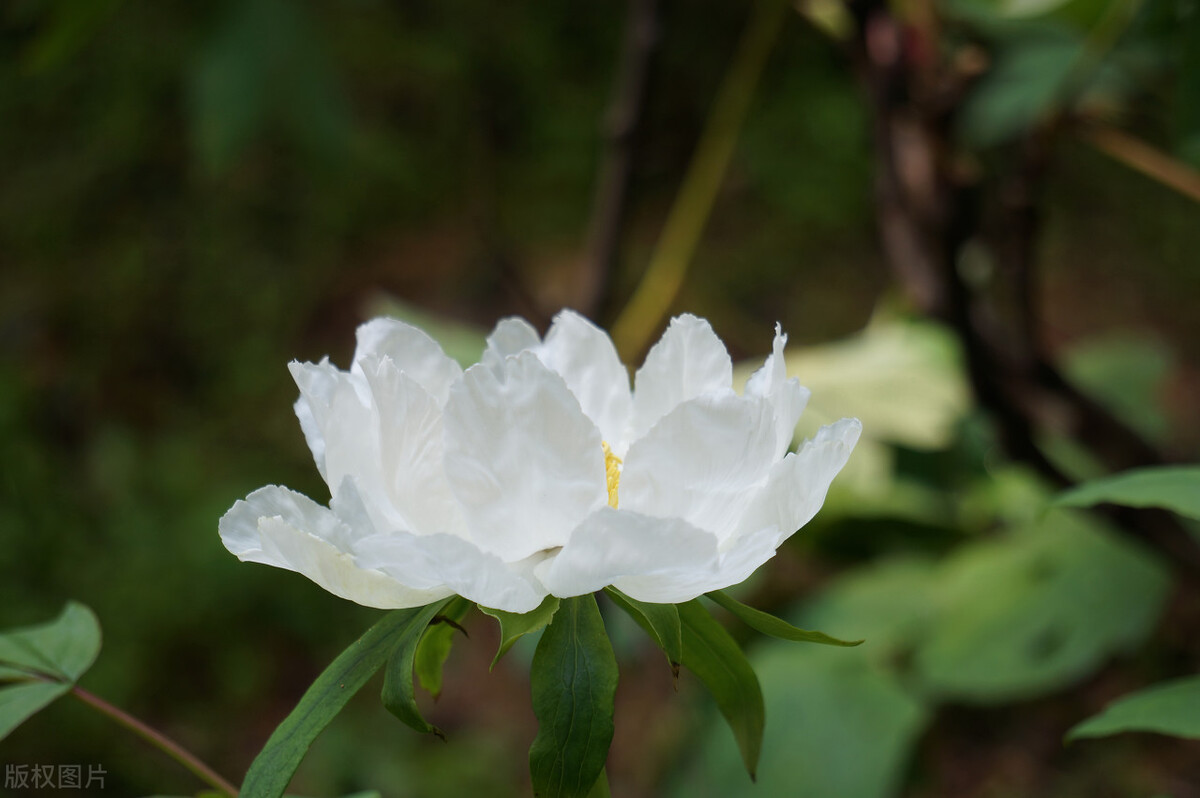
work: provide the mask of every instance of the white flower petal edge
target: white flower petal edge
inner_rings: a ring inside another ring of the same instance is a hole
[[[553,595],[564,597],[586,594],[611,585],[637,600],[653,603],[679,603],[689,601],[704,593],[740,583],[775,554],[776,531],[769,529],[745,536],[733,550],[721,552],[716,536],[677,518],[655,518],[628,511],[605,508],[591,516],[573,533],[569,542],[559,554],[538,565],[533,571]]]
[[[861,422],[851,417],[823,427],[795,453],[790,453],[772,467],[765,486],[749,505],[740,525],[741,535],[754,534],[764,529],[775,529],[775,547],[779,545],[812,519],[823,503],[833,479],[845,465],[861,433]],[[729,542],[740,546],[738,537]]]
[[[716,573],[719,557],[716,537],[677,518],[654,518],[633,512],[605,507],[587,518],[572,534],[568,543],[561,552],[537,566],[534,572],[551,594],[566,597],[591,593],[610,584],[640,600],[656,602],[674,602],[693,598],[700,593],[690,594],[693,581]],[[633,581],[635,593],[625,590]]]
[[[422,580],[430,580],[445,587],[449,591],[487,607],[517,613],[530,612],[541,603],[546,591],[532,575],[534,564],[542,560],[545,555],[537,555],[519,563],[506,563],[496,556],[482,551],[470,542],[451,535],[414,536],[395,532],[371,536],[360,541],[356,549],[362,564],[378,570],[402,583],[412,584]]]
[[[608,442],[618,455],[623,455],[625,448],[624,438],[632,410],[632,400],[628,375],[608,334],[577,313],[565,309],[556,316],[543,343],[536,351],[541,360],[550,368],[562,376],[568,387],[578,400],[585,415],[597,425],[604,441]]]
[[[794,436],[796,425],[811,395],[809,390],[801,385],[798,378],[787,378],[784,351],[788,336],[782,332],[781,325],[777,324],[774,337],[772,351],[761,368],[751,375],[746,384],[744,392],[746,396],[760,397],[770,401],[775,412],[776,445],[772,460],[778,460],[787,450]]]
[[[463,371],[459,364],[445,354],[440,344],[420,329],[394,319],[378,318],[359,326],[356,333],[357,345],[352,370],[362,370],[363,362],[369,359],[376,362],[385,358],[390,359],[398,369],[418,384],[435,399],[439,406],[445,404],[450,388],[462,375]]]
[[[725,347],[707,321],[689,314],[684,314],[673,319],[661,338],[650,350],[643,365],[636,373],[633,399],[631,441],[639,439],[661,418],[681,403],[709,391],[728,391],[732,389],[732,362]]]
[[[219,531],[226,548],[241,560],[277,566],[300,573],[331,593],[366,606],[385,608],[422,606],[452,593],[443,587],[420,589],[400,583],[379,571],[360,567],[348,551],[353,532],[332,512],[302,495],[278,486],[267,486],[252,493],[244,500],[238,501],[219,521]]]

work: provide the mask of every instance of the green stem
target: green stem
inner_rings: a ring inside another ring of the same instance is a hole
[[[78,698],[140,736],[178,762],[199,778],[222,793],[231,796],[238,796],[238,789],[193,754],[171,739],[120,709],[78,686],[73,686],[71,692]]]
[[[629,361],[642,352],[678,293],[726,172],[755,88],[783,21],[791,5],[780,0],[758,0],[749,24],[743,34],[733,62],[724,78],[679,191],[642,279],[612,327],[612,337],[620,353]]]

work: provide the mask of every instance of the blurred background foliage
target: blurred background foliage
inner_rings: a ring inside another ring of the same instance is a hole
[[[752,10],[745,2],[488,2],[6,0],[0,21],[0,627],[48,620],[70,598],[96,609],[106,646],[85,685],[177,737],[235,780],[314,675],[377,614],[339,601],[291,573],[241,565],[218,544],[215,521],[236,499],[269,482],[325,497],[290,408],[295,393],[284,364],[328,355],[346,365],[356,323],[383,309],[436,325],[448,347],[470,359],[481,329],[514,312],[543,325],[559,306],[580,306],[608,326],[639,282]],[[846,651],[766,644],[754,648],[769,706],[761,783],[751,790],[730,739],[686,677],[675,695],[660,655],[613,615],[623,672],[610,774],[616,795],[1198,796],[1196,744],[1142,736],[1060,745],[1064,731],[1117,695],[1149,682],[1200,671],[1196,577],[1092,514],[1045,509],[1058,486],[1041,470],[1006,453],[992,406],[980,407],[969,330],[922,321],[920,294],[893,275],[880,139],[899,141],[893,121],[924,114],[940,145],[922,167],[974,185],[981,229],[955,250],[954,272],[976,289],[1003,273],[1005,241],[1033,241],[1037,339],[1067,381],[1170,460],[1197,459],[1200,400],[1200,213],[1200,9],[1186,0],[919,0],[893,4],[805,0],[785,14],[681,290],[661,308],[706,315],[738,359],[766,352],[775,320],[790,334],[789,367],[815,393],[800,432],[841,415],[860,415],[868,433],[819,518],[743,590],[755,604],[866,645]],[[378,788],[385,796],[522,795],[533,722],[518,649],[488,676],[496,629],[477,618],[451,658],[443,697],[429,713],[451,744],[415,737],[365,695],[318,741],[293,788],[315,796]],[[77,705],[61,701],[0,743],[0,763],[104,763],[109,795],[195,792],[192,778]],[[649,10],[654,26],[613,261],[597,292],[585,279],[599,174],[622,140],[611,130],[629,17]],[[1057,473],[1084,479],[1113,469],[1070,425],[1040,424],[1035,446]],[[1037,173],[1034,234],[1013,230],[1009,202],[1031,148]]]

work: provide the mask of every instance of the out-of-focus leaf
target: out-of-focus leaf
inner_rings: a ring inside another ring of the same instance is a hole
[[[560,600],[553,596],[547,596],[538,607],[528,613],[518,614],[479,606],[480,611],[498,620],[501,628],[501,643],[491,665],[492,669],[518,639],[527,634],[535,632],[547,626],[555,615],[560,605]]]
[[[1068,741],[1081,738],[1106,736],[1126,731],[1147,731],[1182,737],[1200,739],[1200,676],[1193,676],[1154,685],[1118,699],[1109,705],[1100,713],[1073,727],[1065,736]]]
[[[417,628],[413,620],[422,614],[425,608],[392,610],[340,654],[303,695],[297,705],[279,725],[251,764],[241,788],[240,798],[277,798],[283,794],[296,769],[314,740],[353,696],[383,665],[405,634],[418,639],[424,627]]]
[[[0,740],[4,739],[9,733],[34,714],[71,689],[71,683],[55,681],[29,680],[6,685],[0,691]]]
[[[871,661],[885,666],[904,656],[922,635],[932,616],[934,586],[937,578],[938,564],[930,559],[897,558],[881,562],[849,572],[807,603],[797,622],[829,628],[853,628],[871,643],[856,651]]]
[[[1003,701],[1031,697],[1064,686],[1090,672],[1112,653],[1132,646],[1149,634],[1167,593],[1170,583],[1163,566],[1140,548],[1114,536],[1083,515],[1053,510],[1040,525],[1000,539],[964,546],[943,564],[937,577],[933,617],[917,647],[912,661],[922,681],[934,694],[962,700]]]
[[[892,319],[880,311],[860,333],[842,341],[811,347],[787,349],[785,355],[788,375],[796,377],[813,393],[803,416],[800,431],[810,435],[820,425],[849,415],[860,419],[871,438],[922,450],[944,449],[952,440],[955,428],[970,406],[970,392],[962,371],[960,354],[951,333],[931,322]]]
[[[736,740],[744,768],[754,780],[762,746],[765,711],[762,692],[756,675],[739,645],[697,599],[677,605],[682,627],[683,664],[701,680],[712,695]]]
[[[604,591],[614,602],[632,618],[651,636],[664,652],[673,671],[677,676],[679,666],[682,661],[682,635],[678,609],[674,604],[658,604],[636,601],[612,587],[607,587]]]
[[[1083,33],[1091,33],[1101,24],[1113,19],[1122,12],[1127,16],[1137,9],[1142,0],[999,0],[996,5],[998,14],[1011,19],[1039,19],[1069,25]]]
[[[807,642],[844,647],[853,647],[862,644],[864,640],[847,641],[832,637],[822,632],[798,628],[775,616],[748,606],[731,598],[722,591],[714,591],[706,594],[708,598],[737,617],[756,631],[780,639],[797,642]]]
[[[419,643],[432,618],[450,602],[450,598],[428,605],[416,611],[396,630],[394,647],[388,659],[382,693],[382,702],[391,713],[415,730],[424,733],[432,733],[442,737],[440,730],[425,721],[416,704],[413,685],[413,662]]]
[[[1170,431],[1170,422],[1162,407],[1161,388],[1176,363],[1172,353],[1163,343],[1154,339],[1124,334],[1086,341],[1071,348],[1062,359],[1064,371],[1069,379],[1120,419],[1151,441],[1164,442]]]
[[[1200,520],[1200,466],[1162,466],[1136,469],[1082,484],[1060,495],[1056,503],[1063,506],[1084,507],[1102,503],[1109,503],[1135,507],[1159,507]]]
[[[271,124],[307,151],[328,154],[344,146],[351,123],[330,64],[323,56],[320,42],[303,4],[277,0],[246,0],[228,5],[228,16],[203,50],[194,70],[191,89],[191,119],[194,140],[202,163],[210,172],[219,172],[231,164],[241,151]]]
[[[929,717],[929,710],[903,689],[898,678],[884,669],[870,666],[862,650],[844,651],[771,642],[759,647],[751,659],[771,711],[756,783],[749,783],[742,774],[742,765],[714,723],[705,735],[679,786],[670,792],[672,798],[884,798],[894,795],[912,748]]]
[[[1035,126],[1066,99],[1064,92],[1083,51],[1083,37],[1067,28],[1055,29],[1046,28],[1030,35],[1010,39],[996,54],[992,67],[975,87],[963,106],[959,132],[970,145],[981,147],[993,146],[1008,140]]]
[[[422,687],[436,699],[440,696],[442,688],[442,674],[444,664],[451,650],[454,636],[461,631],[458,626],[473,605],[468,601],[456,596],[435,619],[426,630],[418,646],[414,661],[414,670]]]
[[[563,599],[537,646],[531,669],[532,704],[540,726],[529,753],[534,794],[540,798],[585,798],[602,775],[613,734],[614,699],[618,678],[616,661],[594,595]]]
[[[0,635],[0,665],[45,675],[64,682],[75,683],[93,663],[101,648],[101,633],[98,620],[89,608],[77,602],[69,602],[59,617],[50,623],[13,630]]]

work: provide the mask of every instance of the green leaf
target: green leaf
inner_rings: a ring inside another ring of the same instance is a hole
[[[1005,537],[964,546],[944,562],[935,576],[927,625],[916,643],[912,664],[928,690],[951,699],[990,702],[1026,699],[1059,689],[1090,673],[1112,654],[1130,648],[1150,634],[1170,588],[1170,579],[1162,564],[1138,546],[1111,533],[1088,515],[1055,509],[1038,525],[1016,531]]]
[[[60,681],[75,683],[93,663],[101,648],[101,632],[98,620],[90,609],[78,602],[69,602],[57,619],[47,624],[17,629],[0,635],[0,664],[16,670],[45,675]]]
[[[771,710],[770,734],[765,736],[756,784],[746,779],[743,764],[716,721],[706,728],[693,757],[684,767],[681,781],[666,793],[671,798],[718,796],[722,798],[891,798],[898,794],[910,755],[932,712],[904,688],[901,678],[888,670],[874,665],[861,651],[834,650],[771,640],[756,648],[750,659]]]
[[[682,632],[683,664],[703,682],[712,695],[735,737],[747,771],[754,780],[761,749],[765,716],[763,697],[756,675],[738,644],[696,599],[678,605]]]
[[[743,604],[730,597],[722,591],[715,591],[705,594],[708,598],[718,605],[729,611],[756,631],[780,639],[801,642],[809,642],[842,647],[853,647],[862,644],[863,640],[847,641],[832,637],[822,632],[800,629],[774,616]]]
[[[0,740],[2,740],[21,723],[71,689],[71,683],[33,679],[28,681],[15,683],[0,690]]]
[[[614,700],[618,677],[616,661],[594,595],[563,599],[552,622],[545,630],[534,654],[531,670],[532,704],[540,727],[530,750],[530,768],[536,798],[585,798],[602,775],[613,733]]]
[[[447,598],[418,609],[397,632],[397,642],[388,660],[382,694],[383,705],[395,716],[418,732],[429,733],[442,737],[442,733],[423,718],[415,702],[413,682],[413,662],[419,642],[433,617],[451,601]]]
[[[1097,402],[1148,440],[1160,444],[1168,443],[1173,425],[1161,399],[1165,383],[1176,366],[1176,359],[1170,347],[1162,341],[1148,336],[1125,333],[1113,333],[1086,339],[1072,346],[1062,355],[1062,367],[1066,377]]]
[[[884,668],[909,659],[914,642],[925,635],[933,614],[933,594],[938,576],[938,564],[931,559],[903,556],[884,559],[848,572],[832,583],[818,595],[807,601],[801,614],[790,616],[797,622],[805,625],[857,629],[872,644],[854,653]]]
[[[611,791],[607,776],[606,770],[602,769],[599,777],[588,794],[586,798],[611,798]]]
[[[455,633],[462,631],[459,625],[473,604],[462,597],[455,597],[441,614],[435,617],[423,635],[417,648],[414,664],[414,670],[422,687],[436,699],[440,696],[442,688],[442,673],[444,664],[451,650]]]
[[[0,740],[34,714],[68,691],[93,663],[101,647],[101,630],[94,613],[81,603],[69,602],[57,619],[46,624],[15,629],[0,635]]]
[[[1066,735],[1066,741],[1082,738],[1104,736],[1127,731],[1147,731],[1200,740],[1200,676],[1192,676],[1155,685],[1123,697],[1110,704],[1100,713],[1073,727]]]
[[[1200,520],[1200,466],[1162,466],[1136,469],[1082,484],[1060,495],[1055,503],[1064,506],[1084,507],[1102,503],[1110,503],[1134,507],[1159,507]]]
[[[1009,39],[1004,48],[997,51],[990,69],[973,87],[961,109],[959,129],[968,144],[979,147],[994,146],[1016,137],[1043,121],[1067,101],[1068,84],[1084,46],[1083,36],[1067,28],[1048,26],[1040,28],[1030,27],[1024,35]]]
[[[674,674],[677,678],[682,658],[682,634],[678,610],[675,605],[650,603],[634,600],[612,587],[606,587],[605,592],[613,602],[630,616],[653,638],[663,651]]]
[[[251,765],[242,786],[239,798],[276,798],[282,795],[306,752],[320,733],[384,663],[405,634],[419,635],[422,628],[414,629],[413,620],[424,612],[424,608],[391,611],[341,653],[327,669],[317,678],[292,711],[275,730]]]
[[[480,605],[479,609],[499,622],[501,629],[501,643],[490,667],[494,669],[496,664],[520,637],[537,631],[547,626],[559,608],[560,599],[548,595],[538,607],[527,613],[520,614],[487,608]]]

